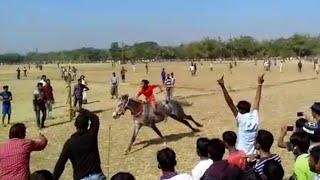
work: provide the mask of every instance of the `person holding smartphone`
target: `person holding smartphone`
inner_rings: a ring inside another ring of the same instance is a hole
[[[304,124],[308,122],[309,121],[303,118],[302,119],[303,113],[302,116],[300,116],[298,115],[301,115],[301,113],[297,113],[298,116],[300,117],[295,123],[295,126],[289,125],[288,125],[281,127],[279,139],[278,137],[278,147],[280,148],[284,148],[288,150],[288,151],[292,151],[293,150],[293,146],[291,142],[289,141],[284,141],[284,139],[287,134],[287,132],[303,132],[303,128]]]

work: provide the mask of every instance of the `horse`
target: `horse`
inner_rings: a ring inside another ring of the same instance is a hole
[[[187,120],[191,121],[198,127],[202,127],[202,125],[193,119],[192,115],[186,115],[182,107],[177,101],[173,100],[166,101],[166,103],[157,103],[157,113],[154,113],[153,108],[149,105],[139,100],[133,99],[127,95],[123,95],[118,98],[118,102],[115,110],[112,115],[113,119],[118,119],[120,116],[125,114],[126,110],[130,110],[132,117],[133,115],[134,128],[132,137],[128,147],[125,152],[125,155],[129,153],[141,127],[144,126],[151,127],[153,130],[164,142],[166,145],[166,141],[157,127],[156,124],[165,120],[170,117],[179,122],[187,126],[194,132],[199,132],[200,130],[191,126]]]

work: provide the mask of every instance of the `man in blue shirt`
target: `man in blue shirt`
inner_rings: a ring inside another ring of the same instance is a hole
[[[161,74],[161,76],[162,84],[165,85],[166,77],[167,73],[165,72],[165,68],[163,68]]]
[[[7,114],[8,116],[8,124],[10,124],[11,112],[11,107],[12,95],[10,91],[8,91],[9,87],[7,85],[3,86],[3,88],[4,91],[0,93],[0,95],[2,103],[2,115],[3,113],[2,120],[2,125],[5,126],[4,121]]]

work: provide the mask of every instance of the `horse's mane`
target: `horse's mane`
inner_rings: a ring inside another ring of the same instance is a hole
[[[141,100],[134,98],[130,98],[130,100],[137,103],[144,104],[145,102]]]

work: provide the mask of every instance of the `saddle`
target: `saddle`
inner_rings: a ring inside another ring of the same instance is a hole
[[[142,110],[142,114],[152,114],[152,113],[157,116],[163,116],[163,118],[166,118],[170,112],[168,105],[163,102],[157,102],[156,104],[156,108],[155,112],[154,109],[148,104],[144,102],[144,106],[143,106],[144,108]]]

